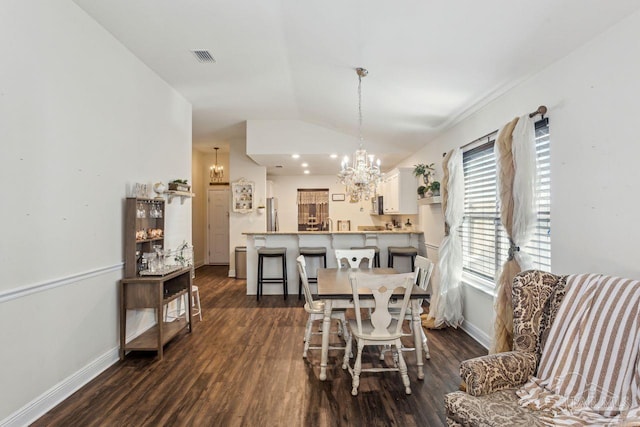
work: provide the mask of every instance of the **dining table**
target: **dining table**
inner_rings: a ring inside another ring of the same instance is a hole
[[[332,310],[339,309],[354,308],[353,295],[349,275],[360,272],[378,274],[395,274],[399,272],[393,268],[317,268],[317,281],[318,299],[324,300],[324,309],[322,333],[320,380],[325,381],[328,357],[331,316]],[[424,379],[421,330],[420,305],[423,299],[428,297],[429,293],[415,284],[412,289],[411,298],[412,328],[413,332],[418,374],[418,379]],[[375,301],[371,291],[363,288],[358,291],[361,306],[365,308],[375,307]],[[403,290],[399,288],[394,296],[400,301],[403,297]]]

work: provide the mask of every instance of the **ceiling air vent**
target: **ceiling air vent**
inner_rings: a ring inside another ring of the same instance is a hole
[[[208,50],[191,50],[191,51],[198,60],[199,62],[206,63],[216,63],[215,59]]]

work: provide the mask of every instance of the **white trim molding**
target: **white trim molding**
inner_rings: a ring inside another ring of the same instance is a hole
[[[29,285],[23,287],[0,291],[0,303],[19,298],[25,297],[32,294],[71,284],[97,276],[118,271],[123,269],[124,263],[121,262],[110,266],[102,267],[60,278]]]
[[[465,320],[460,327],[464,331],[475,340],[480,344],[487,349],[490,347],[491,339],[487,334],[477,327],[471,323]]]
[[[0,420],[0,427],[20,427],[28,425],[36,420],[93,379],[119,360],[119,356],[118,347],[111,349],[81,369],[57,384],[3,420]]]

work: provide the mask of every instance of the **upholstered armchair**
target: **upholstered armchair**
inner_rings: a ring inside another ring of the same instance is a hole
[[[513,351],[489,355],[464,361],[460,368],[461,379],[466,383],[466,392],[459,391],[445,395],[445,403],[448,426],[533,426],[542,425],[539,419],[540,413],[519,406],[516,390],[536,373],[541,354],[550,326],[553,322],[564,295],[567,276],[559,276],[540,271],[525,271],[515,277],[513,285],[513,312],[514,340]]]

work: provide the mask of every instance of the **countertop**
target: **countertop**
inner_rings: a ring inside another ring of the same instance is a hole
[[[378,231],[331,231],[333,232],[325,231],[297,231],[291,232],[282,231],[248,232],[244,232],[241,234],[250,236],[253,235],[341,235],[354,234],[358,235],[367,234],[423,234],[423,231],[416,231],[400,230],[396,231],[384,230]]]

